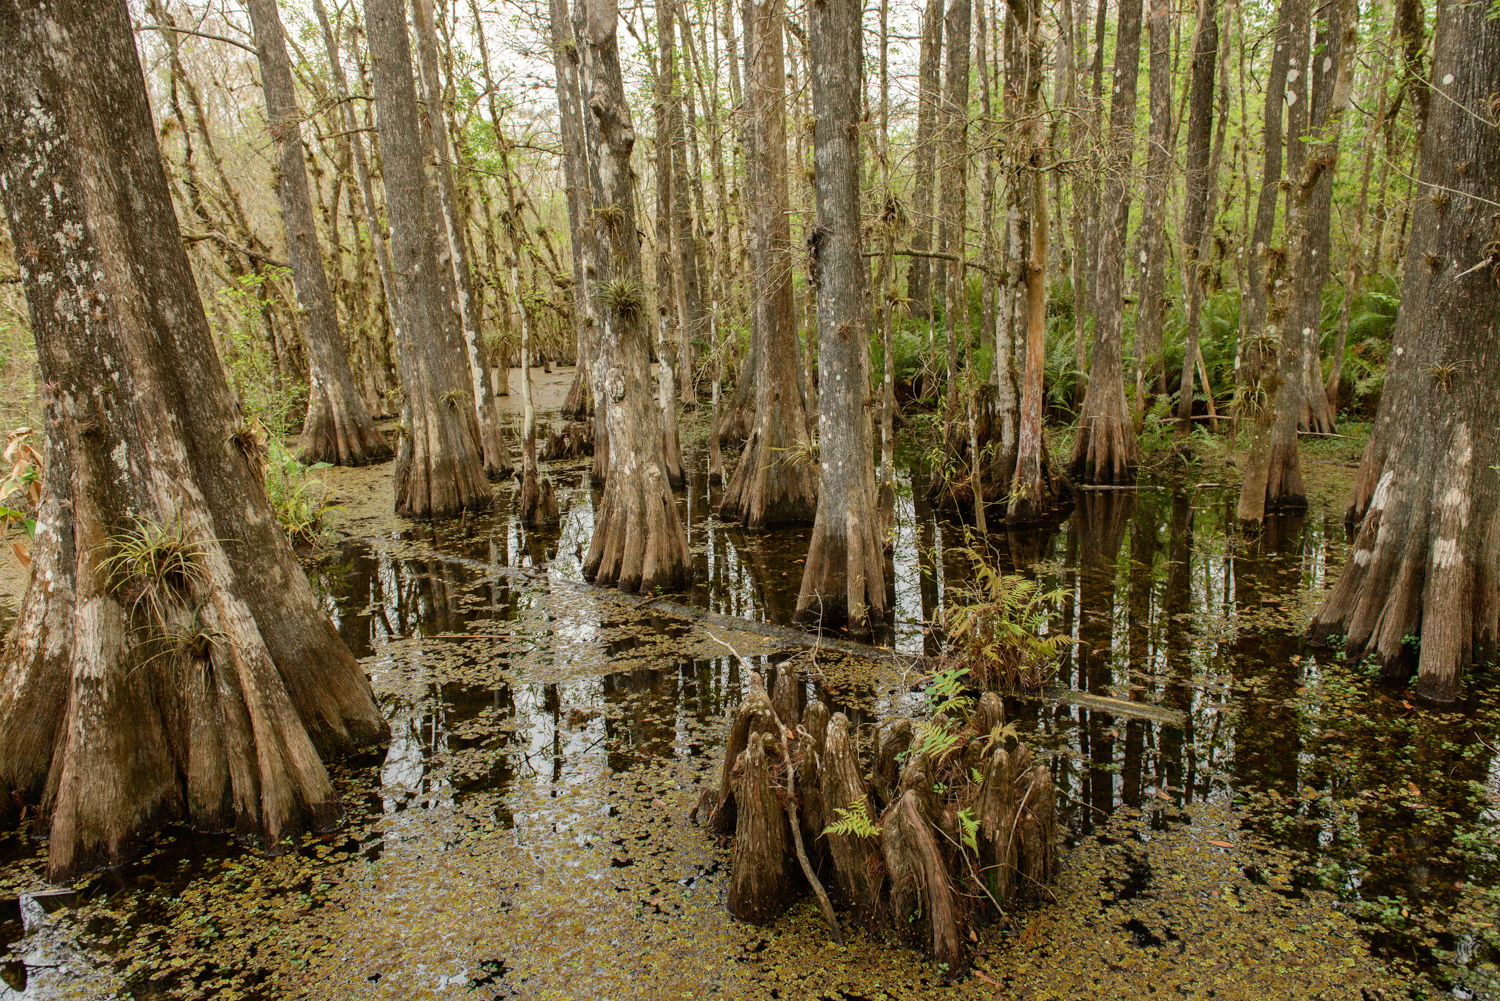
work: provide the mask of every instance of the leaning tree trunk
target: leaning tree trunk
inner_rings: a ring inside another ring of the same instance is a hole
[[[387,733],[366,679],[315,596],[269,506],[259,441],[239,416],[216,353],[171,202],[125,3],[0,3],[0,47],[28,57],[0,63],[0,181],[37,344],[47,415],[46,472],[30,584],[0,660],[0,783],[7,803],[36,803],[50,842],[48,877],[57,882],[96,862],[116,862],[138,836],[171,819],[260,833],[268,850],[303,826],[325,830],[342,812],[321,758],[378,741]]]
[[[248,5],[256,39],[269,128],[277,156],[275,175],[293,281],[304,316],[304,339],[310,363],[309,405],[299,445],[300,458],[309,462],[327,462],[339,465],[362,465],[389,457],[391,448],[374,424],[356,388],[323,265],[306,178],[300,118],[282,27],[274,0],[252,0]]]
[[[785,129],[785,83],[782,12],[779,0],[753,4],[754,15],[745,27],[754,34],[752,82],[756,171],[754,305],[757,314],[759,363],[755,367],[756,409],[753,428],[729,483],[719,513],[721,518],[755,529],[782,523],[814,521],[816,511],[816,476],[800,381],[792,282],[793,253],[791,249]]]
[[[859,194],[862,57],[862,7],[859,0],[826,0],[809,6],[808,49],[814,123],[817,223],[809,238],[812,284],[816,287],[819,340],[819,455],[818,506],[797,606],[797,617],[831,622],[847,620],[856,631],[884,616],[886,595],[883,547],[879,533],[869,420],[868,337]]]
[[[1142,13],[1141,0],[1121,0],[1113,76],[1114,84],[1105,160],[1105,178],[1097,242],[1098,264],[1095,280],[1095,335],[1088,383],[1069,464],[1072,476],[1083,483],[1107,485],[1134,482],[1138,443],[1127,410],[1123,378],[1124,275],[1129,217],[1137,84]]]
[[[584,569],[589,581],[630,591],[677,587],[691,576],[687,540],[662,460],[661,425],[652,396],[645,308],[630,159],[635,136],[622,79],[617,42],[618,7],[615,0],[584,0],[581,9],[581,76],[592,200],[589,222],[593,232],[594,310],[599,322],[594,363],[597,404],[607,425],[608,475]]]
[[[1398,680],[1417,661],[1419,695],[1438,703],[1458,698],[1461,668],[1494,650],[1500,621],[1500,493],[1493,488],[1500,454],[1500,330],[1500,224],[1494,206],[1500,203],[1500,132],[1493,127],[1500,84],[1500,22],[1488,17],[1484,5],[1445,4],[1440,8],[1432,80],[1444,99],[1432,102],[1422,140],[1421,181],[1424,196],[1417,200],[1391,365],[1375,429],[1361,465],[1349,517],[1359,525],[1349,562],[1312,624],[1316,640],[1342,633],[1350,656],[1374,655],[1388,680]],[[1420,639],[1415,655],[1406,638]]]
[[[391,223],[393,268],[399,306],[396,310],[404,392],[403,429],[395,473],[396,513],[418,519],[456,516],[466,509],[489,507],[492,497],[481,461],[479,430],[462,337],[449,321],[440,288],[423,153],[403,3],[398,0],[364,0],[371,55],[388,217]]]

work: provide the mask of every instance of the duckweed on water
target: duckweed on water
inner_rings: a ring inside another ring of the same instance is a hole
[[[1107,696],[1158,704],[1183,715],[1181,727],[1040,700],[1010,699],[1006,714],[1052,763],[1067,831],[1055,901],[981,933],[973,976],[953,986],[911,952],[856,933],[846,949],[833,947],[810,900],[766,930],[732,923],[721,906],[728,856],[685,816],[716,775],[724,721],[742,696],[743,670],[718,642],[727,639],[754,665],[791,658],[813,694],[861,723],[918,705],[921,669],[694,623],[581,586],[577,558],[591,528],[591,497],[576,465],[564,485],[565,523],[553,533],[526,533],[503,512],[459,526],[406,526],[388,518],[388,485],[357,470],[328,472],[348,504],[351,539],[324,553],[311,571],[346,641],[366,665],[394,731],[388,748],[334,768],[349,822],[330,836],[300,838],[275,857],[220,837],[169,830],[131,865],[80,881],[74,907],[31,902],[46,861],[24,829],[0,840],[1,984],[24,997],[319,998],[992,998],[1363,998],[1496,996],[1500,692],[1494,675],[1479,676],[1463,713],[1421,711],[1330,651],[1305,650],[1299,630],[1344,557],[1337,502],[1253,536],[1240,534],[1226,491],[1183,483],[1086,506],[1055,535],[996,538],[1001,566],[1032,571],[1063,593],[1054,611],[1076,642],[1060,662],[1059,683]],[[711,522],[702,454],[683,502],[698,581],[682,600],[726,614],[785,622],[798,571],[798,532],[752,537]],[[910,654],[934,653],[930,626],[961,563],[941,555],[963,538],[925,508],[920,481],[901,490],[891,645]]]

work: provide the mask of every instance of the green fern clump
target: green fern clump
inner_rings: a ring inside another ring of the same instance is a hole
[[[326,484],[310,473],[332,466],[324,461],[304,466],[278,438],[271,436],[268,440],[265,481],[269,499],[279,524],[293,543],[313,544],[318,541],[328,514],[339,508]]]
[[[838,835],[848,837],[871,838],[879,836],[883,829],[873,822],[868,814],[865,800],[861,799],[856,802],[849,809],[835,808],[837,819],[826,827],[822,833],[826,835]]]
[[[1044,591],[1036,581],[995,570],[981,552],[965,547],[960,551],[972,567],[971,581],[953,586],[954,599],[944,612],[949,648],[944,658],[945,671],[966,671],[974,683],[985,689],[1036,690],[1056,672],[1056,659],[1071,639],[1055,631],[1048,607],[1061,593]]]

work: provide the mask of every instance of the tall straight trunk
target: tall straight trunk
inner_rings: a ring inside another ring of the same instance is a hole
[[[504,440],[482,333],[478,326],[472,276],[469,268],[467,241],[452,172],[453,158],[443,109],[444,100],[438,73],[432,0],[413,0],[412,7],[421,80],[436,160],[435,169],[441,217],[451,271],[452,306],[458,318],[467,362],[485,474],[493,479],[510,476],[515,467]]]
[[[878,145],[881,176],[881,214],[879,229],[882,239],[881,287],[879,291],[883,366],[881,397],[881,444],[877,502],[879,537],[885,550],[893,548],[895,523],[894,422],[896,404],[894,395],[896,280],[894,262],[894,247],[901,216],[893,190],[890,146],[889,39],[889,0],[880,0],[880,111]]]
[[[1339,314],[1339,325],[1329,371],[1324,390],[1330,412],[1336,414],[1338,410],[1344,357],[1353,301],[1361,275],[1364,231],[1377,138],[1384,125],[1389,106],[1389,87],[1392,64],[1385,60],[1376,83],[1379,94],[1376,114],[1364,145],[1364,157],[1352,231],[1349,240],[1349,253],[1343,277],[1343,291]],[[1378,6],[1370,18],[1378,24]]]
[[[405,16],[401,0],[364,0],[379,121],[381,161],[392,234],[393,273],[397,290],[398,341],[406,400],[403,406],[403,434],[397,456],[395,492],[397,514],[418,519],[458,516],[463,510],[488,507],[493,501],[482,463],[477,417],[462,335],[449,321],[439,279],[421,137]]]
[[[1149,124],[1145,192],[1140,240],[1141,276],[1136,334],[1137,354],[1134,423],[1139,427],[1146,408],[1146,394],[1158,395],[1166,392],[1165,366],[1162,357],[1162,339],[1164,278],[1163,265],[1165,242],[1168,177],[1172,158],[1172,68],[1171,63],[1172,13],[1170,0],[1149,0],[1150,67],[1149,72]]]
[[[1281,383],[1275,394],[1274,415],[1267,435],[1258,435],[1250,456],[1237,512],[1242,520],[1261,520],[1268,509],[1305,509],[1306,502],[1297,443],[1297,416],[1304,412],[1301,399],[1306,387],[1302,346],[1306,338],[1316,336],[1322,297],[1303,295],[1303,279],[1318,267],[1320,232],[1315,218],[1336,170],[1342,124],[1351,102],[1353,69],[1357,53],[1357,6],[1354,0],[1340,0],[1334,15],[1338,33],[1335,64],[1322,72],[1331,74],[1331,92],[1308,138],[1308,149],[1293,189],[1288,221],[1288,276],[1274,312],[1282,314],[1283,332],[1279,372]],[[1321,381],[1314,389],[1322,395]]]
[[[669,480],[674,487],[684,483],[678,423],[676,370],[682,341],[674,334],[687,326],[685,286],[687,275],[680,271],[680,261],[675,254],[677,201],[674,192],[674,138],[672,134],[675,66],[675,29],[673,23],[673,3],[661,0],[656,4],[658,53],[654,100],[656,199],[656,252],[655,283],[658,302],[657,343],[659,405],[662,413],[663,453]],[[689,228],[687,240],[693,239]]]
[[[1082,253],[1081,272],[1075,271],[1074,308],[1074,367],[1077,384],[1074,395],[1075,405],[1081,409],[1089,381],[1086,357],[1088,323],[1099,311],[1098,299],[1099,241],[1103,220],[1101,213],[1099,180],[1104,169],[1101,135],[1105,41],[1108,3],[1104,0],[1096,0],[1093,55],[1090,65],[1091,84],[1086,115],[1087,127],[1086,144],[1089,167],[1081,176],[1075,176],[1075,243],[1086,250]],[[1083,288],[1078,288],[1081,277]]]
[[[1134,128],[1142,12],[1141,0],[1121,0],[1115,53],[1110,121],[1104,152],[1105,176],[1098,239],[1098,269],[1095,281],[1095,332],[1088,387],[1084,400],[1069,466],[1074,478],[1088,484],[1121,484],[1134,481],[1138,447],[1127,410],[1123,377],[1124,275],[1130,205],[1131,171],[1135,142]]]
[[[1286,99],[1288,75],[1294,48],[1292,33],[1296,0],[1282,0],[1279,8],[1272,57],[1266,83],[1262,139],[1263,157],[1254,228],[1249,240],[1246,269],[1249,297],[1246,305],[1245,340],[1237,349],[1237,370],[1240,374],[1240,390],[1235,401],[1236,420],[1247,412],[1253,417],[1264,401],[1265,390],[1261,384],[1274,349],[1267,326],[1270,285],[1267,280],[1266,264],[1269,257],[1282,255],[1271,246],[1280,195],[1283,159],[1283,105]]]
[[[827,623],[846,621],[858,632],[884,617],[886,594],[883,549],[878,529],[872,449],[866,405],[868,393],[868,330],[861,228],[859,123],[862,118],[862,0],[826,0],[808,7],[808,56],[814,123],[817,223],[809,238],[817,299],[819,347],[819,470],[817,511],[797,604],[797,617]]]
[[[580,79],[592,203],[588,218],[593,232],[586,272],[593,271],[595,307],[599,326],[593,370],[597,405],[607,423],[609,456],[608,474],[584,568],[585,577],[596,584],[631,591],[678,587],[691,575],[686,536],[662,460],[660,414],[652,400],[645,304],[635,210],[634,175],[629,164],[635,135],[621,73],[617,36],[619,15],[616,0],[584,0],[579,9]]]
[[[1300,333],[1301,380],[1300,405],[1297,420],[1299,430],[1319,434],[1335,432],[1335,418],[1326,398],[1321,361],[1321,330],[1322,292],[1330,277],[1332,205],[1335,170],[1321,171],[1308,203],[1306,219],[1308,246],[1305,261],[1289,255],[1293,321],[1286,327],[1294,336]],[[1326,12],[1318,28],[1312,68],[1313,73],[1310,107],[1310,135],[1326,134],[1333,93],[1336,87],[1334,65],[1341,64],[1339,49],[1345,26],[1340,25],[1341,9],[1335,6],[1320,9]],[[1323,153],[1336,159],[1339,152],[1337,141]],[[1289,212],[1288,233],[1293,234]]]
[[[940,75],[943,38],[943,0],[928,0],[922,23],[919,56],[918,124],[915,141],[911,246],[918,252],[930,250],[934,221],[932,201],[932,189],[936,158],[935,134],[940,96]],[[934,264],[927,257],[913,256],[908,273],[908,293],[912,314],[919,318],[930,318]]]
[[[1500,381],[1500,256],[1495,252],[1500,233],[1494,206],[1500,202],[1500,132],[1494,128],[1495,94],[1500,93],[1500,24],[1482,4],[1440,4],[1431,78],[1441,97],[1432,103],[1421,138],[1421,196],[1417,201],[1389,372],[1372,436],[1361,465],[1348,518],[1358,529],[1342,574],[1312,623],[1315,641],[1340,633],[1351,656],[1371,655],[1381,663],[1386,680],[1399,681],[1417,667],[1417,695],[1436,703],[1453,702],[1461,695],[1461,668],[1493,656],[1500,633],[1500,499],[1492,485],[1500,461],[1500,413],[1494,388]],[[1354,10],[1343,21],[1349,40]]]
[[[281,24],[274,0],[252,0],[248,5],[257,46],[268,124],[276,154],[276,182],[293,281],[304,316],[304,337],[310,364],[309,404],[298,450],[303,461],[361,466],[390,456],[392,449],[377,429],[355,387],[343,336],[339,330],[335,304],[328,286],[307,183],[299,112]]]
[[[1017,459],[1006,519],[1008,523],[1032,522],[1043,518],[1057,505],[1059,488],[1050,471],[1043,433],[1041,407],[1046,343],[1046,306],[1048,247],[1047,188],[1042,166],[1047,153],[1041,110],[1042,59],[1043,55],[1042,17],[1037,0],[1011,0],[1010,9],[1026,41],[1024,67],[1020,77],[1026,83],[1020,111],[1026,152],[1018,172],[1018,184],[1029,195],[1027,257],[1024,270],[1027,355],[1022,395]],[[1136,37],[1139,33],[1139,0],[1136,0]]]
[[[1214,103],[1214,82],[1219,42],[1217,0],[1198,0],[1198,24],[1195,34],[1185,156],[1185,196],[1181,237],[1183,290],[1187,301],[1184,360],[1181,375],[1177,411],[1178,433],[1185,436],[1192,430],[1194,376],[1199,350],[1199,333],[1205,276],[1200,261],[1204,232],[1209,223],[1210,162]]]
[[[942,185],[940,198],[943,242],[939,250],[956,259],[943,269],[944,322],[947,350],[947,377],[945,423],[951,433],[951,422],[958,418],[959,396],[959,335],[968,340],[968,317],[964,258],[967,199],[967,130],[970,66],[971,20],[971,0],[952,0],[945,16],[944,33],[947,45],[946,90],[941,116],[942,132]]]
[[[696,150],[696,144],[689,143],[684,106],[691,107],[691,89],[678,71],[675,56],[663,47],[663,70],[672,88],[668,113],[673,191],[672,216],[678,280],[675,284],[679,396],[682,407],[696,407],[696,343],[703,336],[705,321],[693,208],[694,183],[690,183],[690,150]],[[675,0],[661,0],[662,6],[669,11],[675,6]],[[687,19],[684,13],[681,25],[686,32]],[[694,179],[701,175],[696,167],[692,172]],[[701,208],[701,190],[697,199]]]
[[[49,841],[48,877],[59,884],[96,863],[115,863],[152,828],[176,820],[260,835],[268,851],[301,829],[329,830],[343,815],[322,760],[389,736],[367,680],[313,592],[271,510],[255,433],[243,426],[216,352],[171,201],[126,4],[69,1],[40,4],[0,1],[0,49],[27,56],[0,62],[0,185],[37,348],[46,414],[46,474],[27,591],[0,658],[0,784],[6,803],[33,806]]]
[[[755,529],[781,523],[812,521],[816,513],[816,474],[800,381],[793,296],[785,124],[785,78],[782,13],[779,0],[745,4],[752,14],[744,26],[751,36],[754,57],[746,87],[751,93],[754,128],[753,132],[755,247],[753,274],[754,304],[759,332],[755,423],[720,507],[720,518]]]

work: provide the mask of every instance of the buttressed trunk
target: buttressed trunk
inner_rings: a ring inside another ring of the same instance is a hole
[[[425,156],[418,124],[415,90],[403,2],[399,0],[365,0],[366,22],[374,65],[373,73],[388,216],[391,224],[393,269],[399,305],[395,311],[404,388],[403,431],[395,472],[396,513],[417,519],[454,517],[466,509],[487,508],[493,499],[484,473],[477,415],[461,331],[450,320],[438,269],[429,189],[423,166]]]
[[[1500,328],[1500,220],[1493,205],[1500,202],[1500,132],[1480,118],[1487,109],[1492,122],[1500,84],[1500,22],[1487,17],[1484,6],[1454,4],[1442,6],[1432,78],[1444,97],[1432,102],[1421,145],[1421,197],[1417,199],[1390,369],[1371,441],[1362,462],[1349,515],[1359,526],[1346,568],[1312,623],[1315,641],[1342,634],[1350,656],[1374,655],[1388,680],[1401,680],[1416,660],[1419,695],[1439,703],[1459,697],[1461,667],[1493,651],[1500,628],[1500,496],[1493,486],[1500,459]],[[1415,653],[1407,638],[1420,639]]]
[[[259,53],[262,84],[266,102],[268,126],[276,151],[276,179],[293,282],[304,317],[304,340],[311,365],[308,410],[299,446],[302,461],[358,466],[389,457],[392,450],[376,427],[356,389],[323,265],[306,178],[299,112],[281,24],[274,0],[253,0],[248,5]]]
[[[180,817],[202,827],[259,832],[270,849],[301,827],[327,828],[342,816],[322,758],[382,739],[386,732],[367,680],[322,610],[272,513],[264,485],[261,444],[243,423],[219,363],[170,199],[125,4],[71,0],[38,7],[9,0],[0,4],[0,47],[29,57],[0,62],[0,179],[20,265],[46,390],[46,472],[29,588],[0,660],[0,782],[8,803],[36,802],[50,839],[49,878],[59,881],[96,862],[117,861],[152,826]]]
[[[720,508],[720,517],[756,529],[780,523],[813,521],[816,511],[816,481],[800,380],[791,272],[793,262],[790,235],[785,129],[783,35],[782,16],[778,0],[754,5],[753,26],[755,59],[752,70],[756,173],[759,179],[756,202],[754,297],[757,316],[759,361],[755,375],[756,407],[753,427]]]
[[[609,452],[607,478],[583,572],[590,581],[630,591],[677,587],[690,578],[686,536],[662,461],[662,426],[652,394],[645,299],[634,205],[634,179],[629,162],[636,137],[623,87],[617,43],[618,7],[614,0],[584,0],[581,10],[581,74],[591,190],[594,257],[593,309],[599,323],[593,364],[597,406],[604,414]]]
[[[855,629],[865,628],[867,619],[883,618],[886,594],[883,547],[878,531],[872,445],[866,408],[870,403],[864,264],[861,254],[858,124],[861,116],[862,5],[859,0],[827,0],[809,6],[809,50],[816,164],[817,226],[810,239],[819,331],[819,471],[817,512],[797,606],[797,617],[831,622],[846,618]]]

